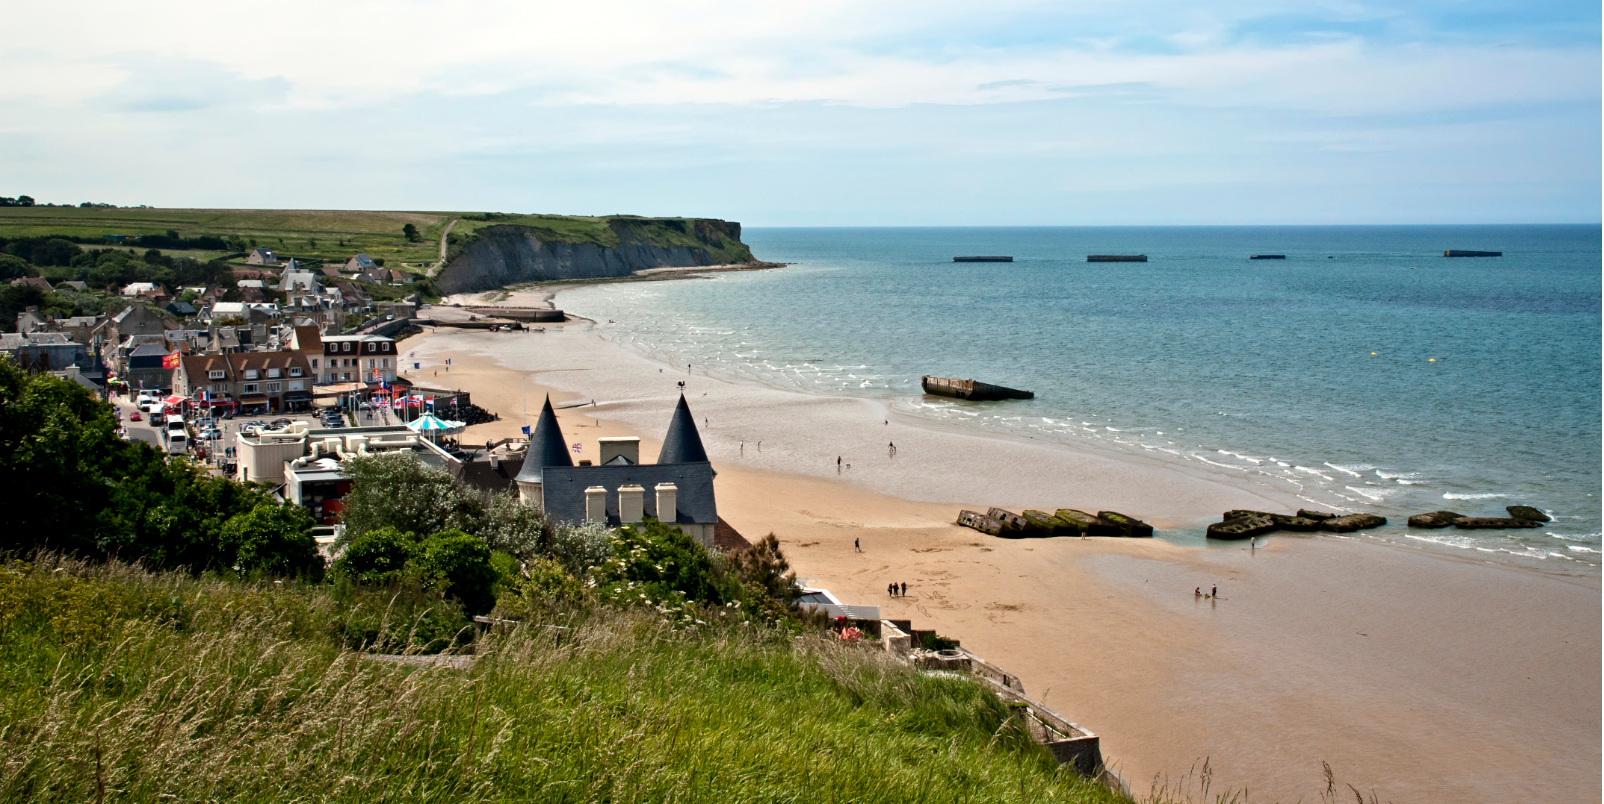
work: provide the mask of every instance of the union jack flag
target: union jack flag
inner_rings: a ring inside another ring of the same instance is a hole
[[[572,444],[571,448],[573,452],[578,453],[582,453],[582,443],[577,443]]]

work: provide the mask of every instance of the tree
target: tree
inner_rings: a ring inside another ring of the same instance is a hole
[[[551,530],[544,515],[538,507],[520,502],[515,490],[487,496],[484,516],[476,532],[491,548],[524,558],[545,552],[551,540]]]
[[[73,259],[83,251],[78,245],[70,241],[58,238],[52,238],[39,245],[33,247],[32,252],[28,259],[36,265],[45,266],[66,266],[71,265]]]
[[[388,453],[348,459],[342,466],[353,487],[343,500],[342,522],[346,526],[345,537],[347,541],[367,531],[388,526],[402,532],[433,533],[455,529],[472,532],[479,530],[485,506],[483,498],[444,471],[427,467],[408,453]]]
[[[419,240],[419,233],[417,228],[413,223],[408,223],[404,225],[402,230],[406,240],[415,242]]]
[[[233,552],[238,571],[321,578],[324,563],[311,534],[313,520],[299,505],[264,501],[259,503],[248,512],[234,515],[221,527],[221,541],[225,553]]]
[[[38,271],[25,260],[10,254],[0,254],[0,281],[5,281],[38,275]]]
[[[17,205],[24,207],[31,207],[35,205],[35,199],[26,195],[20,195],[17,199]]]

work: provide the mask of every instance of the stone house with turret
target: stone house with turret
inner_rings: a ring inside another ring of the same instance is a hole
[[[561,432],[549,396],[530,439],[524,462],[515,480],[522,500],[539,505],[549,518],[558,522],[602,522],[611,527],[640,522],[647,516],[675,525],[707,547],[713,547],[718,520],[713,484],[714,472],[683,394],[677,403],[656,464],[640,464],[639,438],[605,438],[600,441],[599,465],[574,465],[568,443]]]

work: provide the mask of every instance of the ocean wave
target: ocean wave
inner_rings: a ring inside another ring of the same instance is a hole
[[[1578,552],[1594,554],[1596,555],[1601,553],[1600,549],[1577,545],[1568,545],[1565,547],[1569,550]]]
[[[1449,492],[1443,494],[1443,499],[1456,500],[1480,500],[1489,499],[1506,498],[1508,495],[1500,493],[1458,494]]]
[[[1362,472],[1374,468],[1369,465],[1354,465],[1351,467],[1347,467],[1326,462],[1324,465],[1336,470],[1350,475],[1356,478],[1362,477]]]
[[[1398,489],[1389,489],[1377,488],[1369,489],[1357,488],[1350,486],[1345,486],[1346,489],[1374,502],[1379,503],[1383,502],[1390,496],[1397,493]]]

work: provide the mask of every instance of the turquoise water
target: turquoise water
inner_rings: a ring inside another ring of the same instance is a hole
[[[1403,531],[1391,534],[1571,566],[1598,566],[1600,549],[1601,233],[1599,226],[1466,226],[1462,227],[1357,227],[748,229],[744,237],[761,259],[796,263],[784,270],[720,275],[710,280],[601,287],[564,294],[564,305],[578,314],[619,320],[609,335],[674,364],[693,363],[715,375],[819,394],[891,396],[920,415],[995,430],[1155,455],[1297,494],[1311,505],[1378,512],[1401,525],[1408,514],[1447,508],[1467,515],[1502,516],[1504,504],[1533,504],[1556,517],[1550,527],[1521,531]],[[917,384],[922,373],[974,379],[1035,390],[1034,401],[968,404],[923,397]],[[1085,263],[1089,253],[1147,254],[1147,263]],[[1504,251],[1502,259],[1445,259],[1446,248]],[[1008,254],[1014,263],[954,264],[959,254]],[[1248,261],[1253,253],[1285,253],[1286,261]]]

